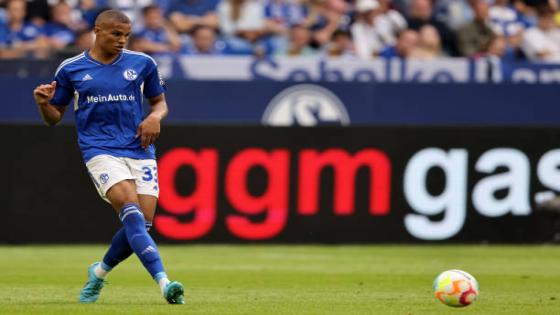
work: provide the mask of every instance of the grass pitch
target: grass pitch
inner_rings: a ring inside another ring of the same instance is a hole
[[[167,305],[159,293],[159,289],[142,268],[137,258],[132,257],[114,270],[108,278],[110,284],[104,288],[100,300],[94,305],[81,305],[77,303],[78,294],[86,278],[86,268],[92,262],[100,259],[104,253],[105,246],[0,246],[0,314],[249,314],[520,314],[560,314],[560,247],[550,246],[264,246],[160,246],[168,273],[174,279],[182,281],[186,288],[187,305]],[[479,300],[467,308],[455,309],[443,305],[434,298],[431,287],[433,279],[441,271],[454,268],[464,269],[477,277],[481,290]]]

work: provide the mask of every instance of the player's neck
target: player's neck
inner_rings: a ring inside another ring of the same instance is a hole
[[[105,64],[110,64],[114,61],[119,57],[119,54],[110,54],[95,46],[93,48],[89,50],[89,56],[96,61]]]

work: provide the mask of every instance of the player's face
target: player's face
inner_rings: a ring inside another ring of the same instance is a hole
[[[127,23],[115,22],[108,22],[95,27],[96,39],[96,45],[104,51],[110,54],[118,54],[125,47],[131,33],[131,25]]]

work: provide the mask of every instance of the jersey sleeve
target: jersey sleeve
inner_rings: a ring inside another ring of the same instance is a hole
[[[53,105],[62,106],[67,106],[73,98],[74,94],[74,90],[70,81],[68,80],[67,75],[62,67],[55,75],[54,79],[57,85],[53,99],[49,102]]]
[[[159,95],[165,92],[166,86],[165,88],[165,83],[158,70],[156,65],[154,61],[150,60],[149,59],[146,73],[147,73],[144,83],[144,94],[147,98],[151,98]]]

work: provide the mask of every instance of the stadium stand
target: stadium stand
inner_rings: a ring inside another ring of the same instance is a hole
[[[470,0],[466,1],[424,0],[397,1],[385,0],[201,0],[194,1],[176,0],[141,1],[137,2],[96,0],[38,1],[7,0],[0,3],[0,59],[52,59],[73,50],[86,48],[95,15],[108,8],[118,8],[127,13],[134,21],[134,37],[129,47],[151,54],[190,55],[196,54],[273,56],[278,55],[344,56],[369,60],[387,56],[425,59],[443,57],[477,57],[491,55],[511,61],[555,61],[560,50],[560,18],[557,1],[527,0]],[[394,53],[399,41],[407,41],[412,53]],[[333,48],[335,40],[346,41],[343,48]]]

